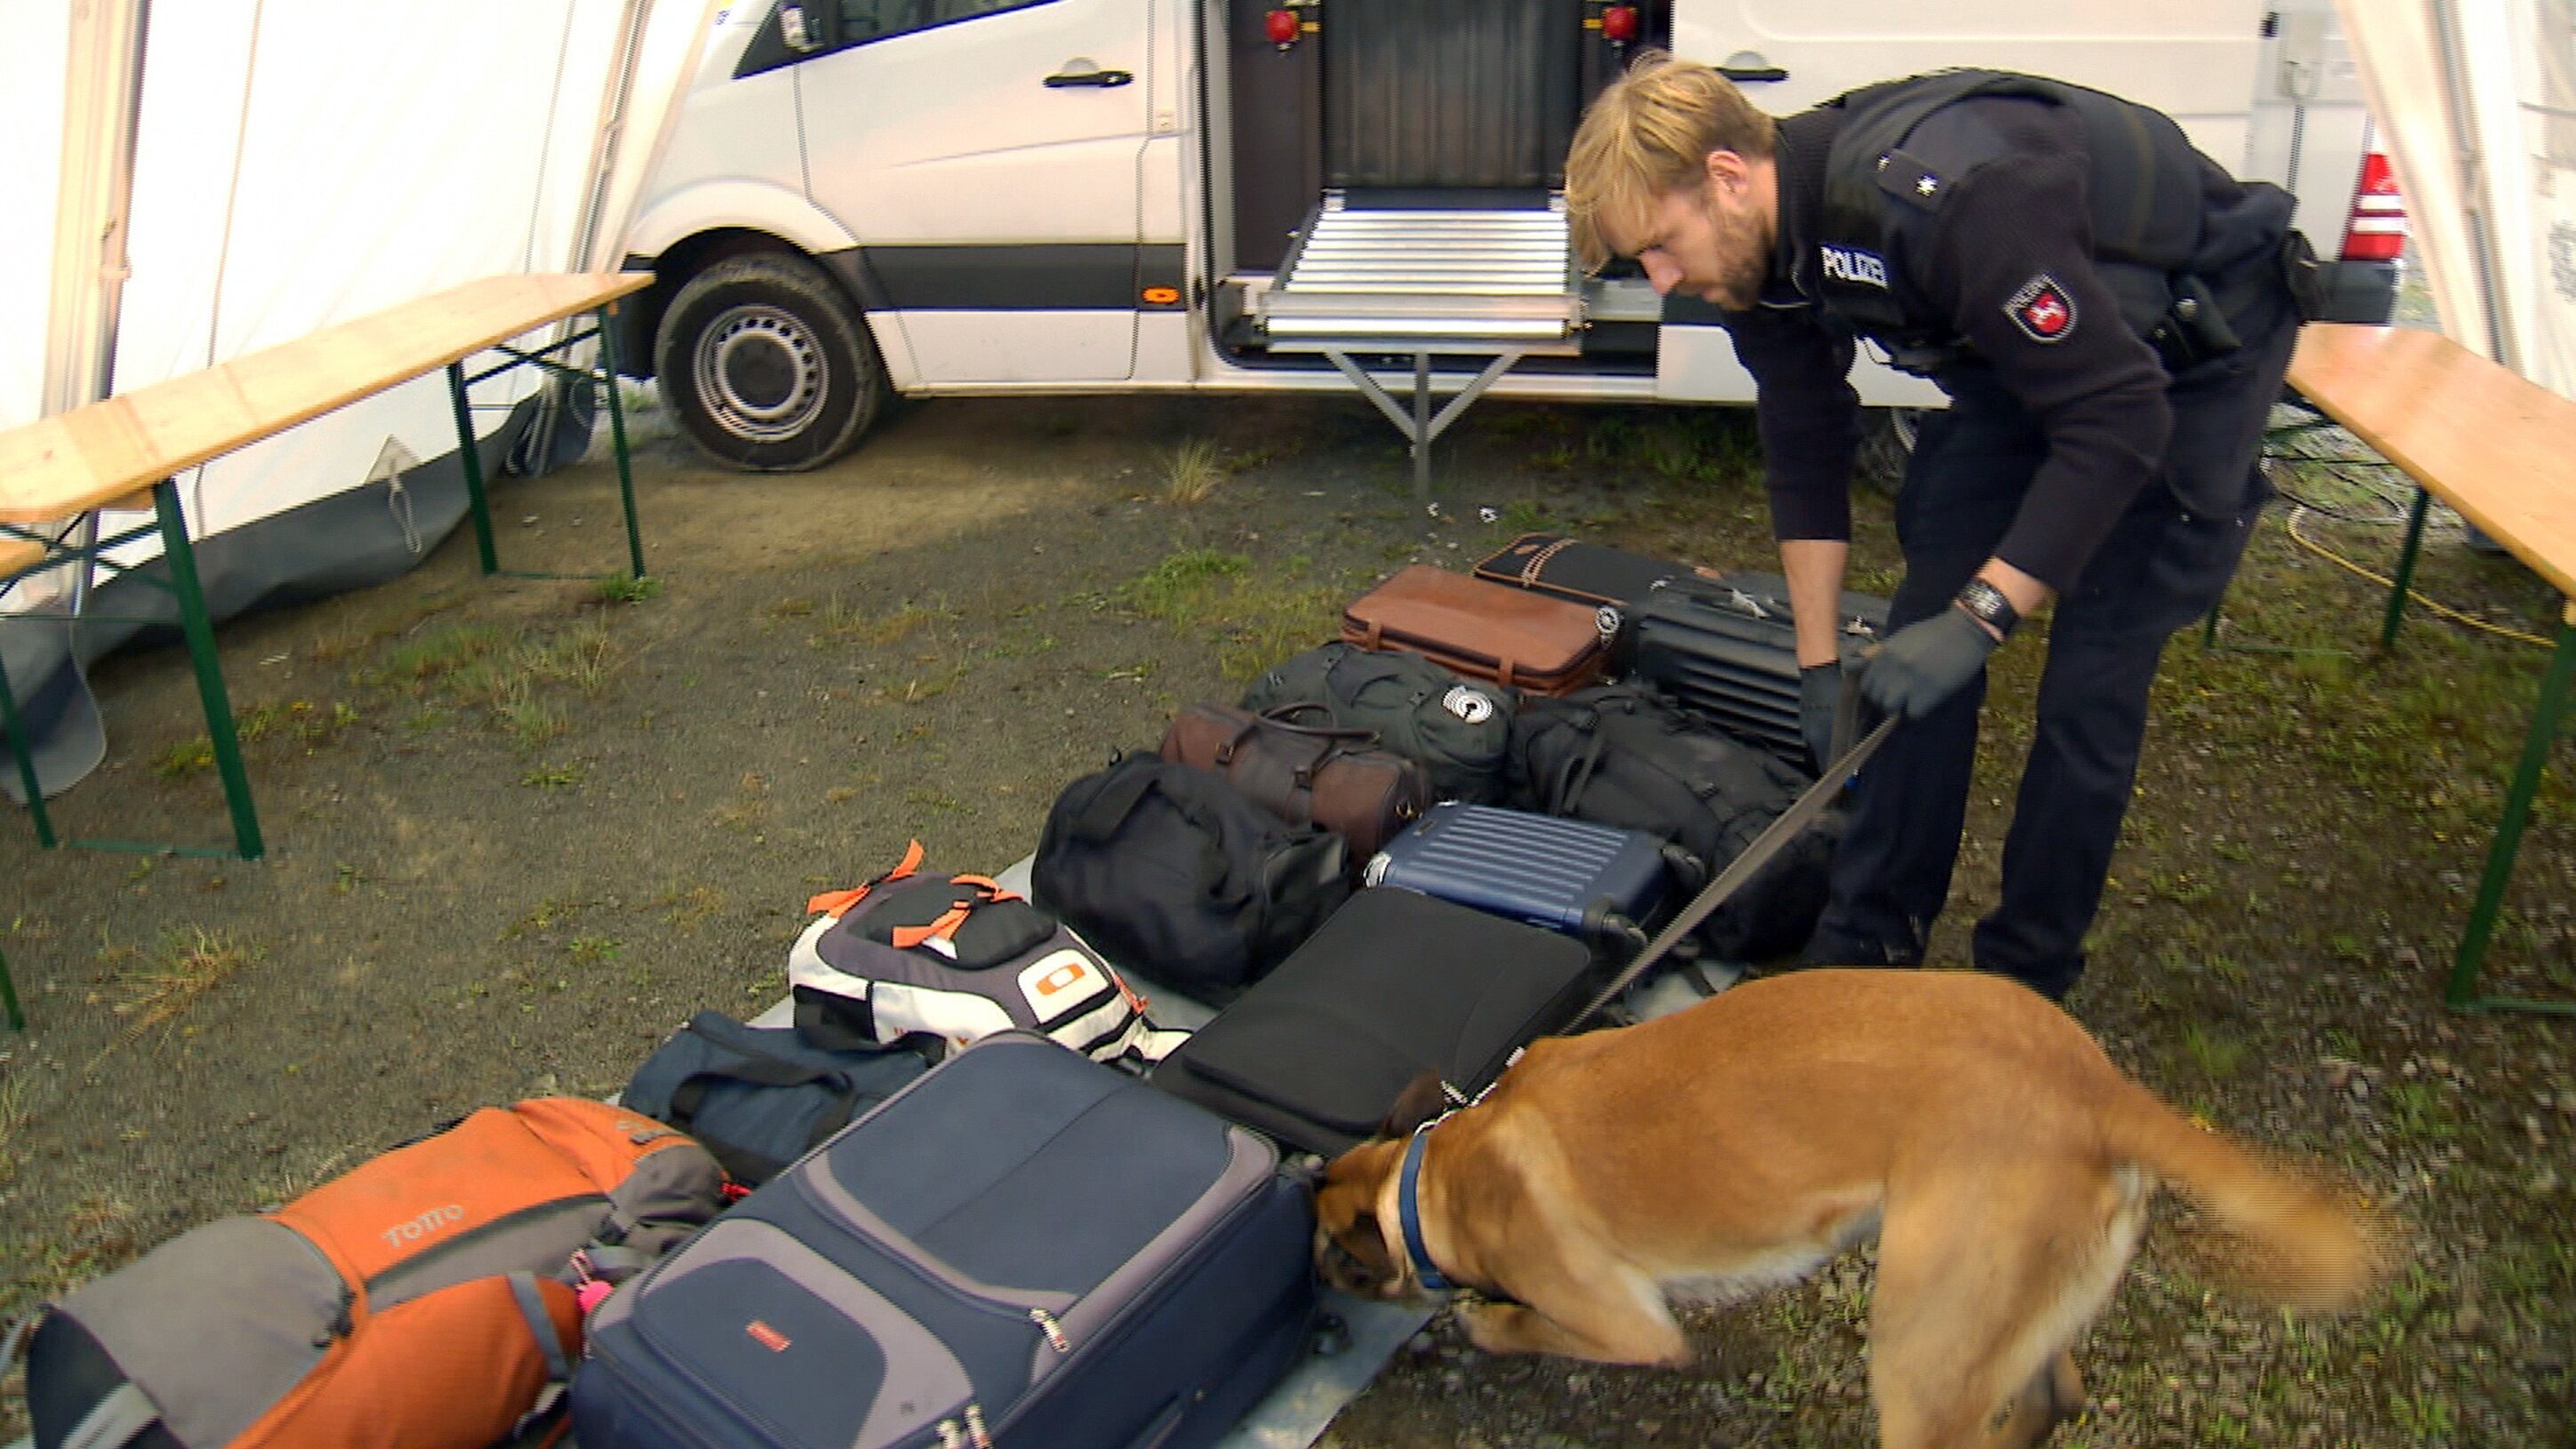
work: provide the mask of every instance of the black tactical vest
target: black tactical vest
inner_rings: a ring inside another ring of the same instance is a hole
[[[1918,295],[1909,258],[1929,243],[1934,218],[1949,194],[1979,167],[2011,154],[2004,136],[1968,111],[1925,123],[1953,103],[1980,96],[2030,97],[2068,108],[2080,119],[2089,166],[2087,188],[2092,253],[2099,274],[2119,299],[2122,322],[2151,343],[2165,326],[2203,241],[2202,159],[2175,123],[2160,113],[2097,91],[2036,77],[1994,71],[1956,70],[1864,87],[1825,103],[1846,113],[1827,158],[1817,277],[1822,305],[1886,347],[1898,367],[1929,374],[1963,355],[1967,346],[1941,308]]]

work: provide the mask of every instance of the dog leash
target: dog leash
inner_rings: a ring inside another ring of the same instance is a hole
[[[1834,760],[1810,787],[1784,811],[1714,879],[1568,1024],[1574,1030],[1614,1000],[1749,879],[1770,863],[1807,825],[1824,812],[1854,773],[1875,753],[1899,722],[1892,714]]]

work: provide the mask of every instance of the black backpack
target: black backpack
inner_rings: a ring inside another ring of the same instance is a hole
[[[756,1028],[713,1011],[699,1012],[644,1060],[620,1096],[619,1104],[695,1136],[732,1178],[745,1186],[759,1185],[924,1073],[945,1054],[945,1042],[934,1034],[914,1033],[889,1044],[854,1044],[847,1050],[825,1050],[808,1044],[793,1027]]]
[[[1136,753],[1069,785],[1052,806],[1031,868],[1032,898],[1120,967],[1213,1006],[1231,999],[1297,947],[1349,895],[1346,841],[1330,831],[1281,821],[1215,774]]]
[[[1525,701],[1514,722],[1511,755],[1514,801],[1520,808],[1649,832],[1674,842],[1698,858],[1712,877],[1726,867],[1812,782],[1802,772],[1765,752],[1697,727],[1659,695],[1631,686],[1605,686],[1563,697]],[[1831,854],[1841,828],[1840,812],[1829,812],[1731,896],[1700,928],[1701,938],[1717,957],[1732,961],[1760,961],[1798,950],[1811,935],[1825,903]]]
[[[1469,680],[1416,655],[1370,651],[1337,641],[1293,657],[1253,681],[1241,706],[1256,713],[1303,705],[1324,716],[1301,721],[1375,733],[1382,748],[1424,765],[1435,798],[1493,804],[1504,799],[1506,758],[1518,692],[1481,681]]]

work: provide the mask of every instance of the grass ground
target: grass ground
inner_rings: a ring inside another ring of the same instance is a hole
[[[704,1006],[747,1014],[777,997],[805,897],[880,871],[916,836],[946,868],[997,870],[1030,848],[1054,792],[1196,699],[1229,699],[1263,664],[1330,635],[1341,601],[1409,560],[1461,568],[1520,529],[1551,527],[1722,567],[1766,567],[1770,545],[1743,414],[1482,404],[1439,445],[1440,514],[1420,513],[1393,433],[1355,401],[1127,401],[913,406],[841,466],[795,479],[717,475],[656,444],[640,473],[652,580],[618,587],[478,580],[460,540],[386,587],[226,626],[221,642],[274,855],[260,865],[36,851],[24,830],[0,829],[0,931],[35,1027],[0,1043],[0,1314],[17,1313],[197,1221],[278,1201],[435,1121],[520,1094],[612,1091],[660,1034]],[[2284,475],[2310,510],[2268,514],[2228,608],[2228,637],[2352,648],[2352,658],[2287,658],[2173,645],[2147,757],[2075,1014],[2143,1080],[2220,1126],[2344,1166],[2417,1235],[2408,1274],[2355,1319],[2298,1325],[2217,1297],[2190,1273],[2172,1210],[2083,1353],[2094,1404],[2062,1444],[2562,1444],[2576,1434],[2575,1068],[2564,1023],[2449,1014],[2436,1003],[2544,659],[2530,644],[2419,614],[2392,655],[2369,653],[2380,593],[2317,549],[2381,568],[2394,550],[2383,484],[2329,460]],[[1480,1358],[1437,1324],[1332,1429],[1345,1449],[1682,1444],[1862,1446],[1866,1263],[1851,1257],[1813,1281],[1702,1319],[1697,1367],[1654,1374]],[[213,839],[223,819],[181,657],[147,652],[99,669],[110,764],[56,803],[75,831],[155,822]],[[2498,988],[2576,995],[2576,797],[2563,744],[2536,814],[2491,971]],[[2001,653],[1966,851],[1935,959],[1959,965],[1968,923],[1990,902],[2039,641]],[[506,491],[514,548],[573,566],[615,552],[611,482],[589,467]],[[2544,585],[2437,529],[2418,588],[2486,626],[2545,634],[2556,604]],[[1863,491],[1855,586],[1885,590],[1896,576],[1883,496]]]

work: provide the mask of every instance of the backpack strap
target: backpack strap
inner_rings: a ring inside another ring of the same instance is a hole
[[[104,1396],[61,1442],[60,1449],[121,1449],[161,1420],[162,1414],[140,1387],[128,1380]]]
[[[985,906],[1024,899],[1020,895],[1003,889],[989,877],[961,874],[951,878],[952,885],[965,888],[970,896],[924,925],[891,928],[888,941],[897,949],[915,949],[933,941],[951,942],[951,956],[956,931],[965,924],[972,912]]]
[[[162,1419],[161,1411],[138,1385],[128,1380],[102,1397],[62,1440],[60,1449],[121,1449]],[[0,1376],[4,1376],[31,1334],[54,1308],[42,1303],[10,1324],[5,1334],[0,1334]],[[33,1441],[23,1440],[14,1442],[11,1449]]]
[[[513,1297],[545,1362],[548,1377],[530,1410],[520,1418],[513,1431],[514,1438],[553,1410],[567,1390],[573,1374],[572,1357],[559,1335],[534,1275],[525,1271],[512,1271],[504,1276]]]
[[[818,913],[836,917],[841,916],[878,886],[909,877],[919,870],[925,858],[924,848],[918,839],[909,841],[907,850],[897,866],[853,889],[817,894],[809,899],[807,909],[809,913]]]

